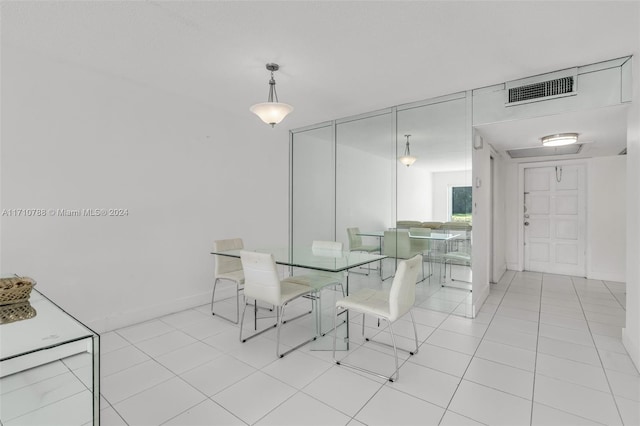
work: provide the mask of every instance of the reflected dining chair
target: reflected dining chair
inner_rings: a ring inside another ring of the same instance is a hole
[[[410,259],[401,261],[396,272],[390,291],[376,290],[369,288],[364,288],[336,302],[336,309],[334,317],[334,328],[338,316],[342,310],[356,311],[365,315],[370,315],[387,321],[392,344],[395,357],[395,370],[389,377],[378,373],[352,364],[348,364],[336,359],[336,346],[337,332],[334,331],[333,348],[333,358],[336,364],[366,372],[393,382],[399,378],[398,349],[405,350],[412,355],[418,353],[418,341],[416,325],[412,310],[415,300],[415,283],[422,258],[419,254]],[[413,325],[416,349],[408,350],[397,347],[392,325],[396,321],[409,312]],[[383,342],[377,342],[367,338],[366,341],[387,345]],[[364,320],[363,316],[363,335],[364,333]]]
[[[418,255],[423,256],[422,252],[411,245],[409,234],[408,230],[391,230],[389,231],[384,231],[384,252],[383,254],[390,258],[401,259],[408,259]],[[424,271],[424,263],[422,263],[422,275],[424,280],[425,276]],[[392,275],[386,277],[382,277],[383,281],[394,276]]]
[[[430,228],[420,227],[415,228],[409,228],[410,246],[411,252],[416,253],[421,253],[424,259],[425,256],[429,265],[429,278],[433,273],[433,269],[431,251],[431,241],[427,238],[420,238],[423,237],[429,237],[432,232]]]
[[[276,346],[276,356],[281,358],[290,352],[317,338],[315,336],[280,354],[280,331],[284,322],[285,307],[293,300],[312,293],[314,289],[307,285],[296,281],[293,277],[280,280],[273,254],[242,250],[240,253],[242,265],[245,275],[244,293],[245,297],[245,304],[240,324],[240,339],[242,343],[267,331],[274,327],[277,329]],[[248,304],[246,299],[253,299],[256,304],[261,301],[274,306],[276,310],[276,324],[259,331],[248,337],[243,338],[243,325]]]
[[[359,235],[360,231],[358,227],[351,227],[347,228],[347,232],[349,241],[349,251],[354,252],[381,253],[381,247],[377,245],[367,245],[363,244],[362,237]],[[371,268],[368,266],[366,275],[369,275]],[[351,271],[354,273],[361,274],[361,273]],[[380,269],[383,267],[380,263]]]
[[[240,259],[233,257],[219,255],[215,255],[214,277],[215,277],[212,294],[211,305],[211,309],[212,315],[217,315],[224,319],[237,324],[239,320],[239,316],[240,292],[242,291],[244,282],[244,274]],[[236,288],[235,294],[236,302],[236,317],[235,321],[214,311],[214,304],[217,285],[220,280],[230,281],[235,284]],[[243,240],[238,238],[214,241],[214,252],[243,249]]]
[[[444,268],[444,272],[441,283],[441,287],[445,287],[447,280],[446,267],[449,263],[449,278],[452,282],[457,281],[468,283],[472,283],[472,281],[461,280],[453,278],[453,264],[457,265],[464,266],[472,268],[471,255],[467,250],[468,246],[464,246],[458,250],[445,253],[442,258],[442,264]]]

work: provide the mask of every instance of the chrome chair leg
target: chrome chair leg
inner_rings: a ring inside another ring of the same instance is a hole
[[[350,368],[360,371],[365,372],[392,382],[396,381],[399,377],[399,366],[397,352],[397,348],[395,344],[395,338],[391,327],[391,323],[389,323],[390,330],[392,339],[395,357],[395,369],[394,373],[390,376],[386,376],[378,373],[374,371],[367,369],[348,363],[343,362],[342,360],[338,360],[335,355],[337,332],[334,334],[333,359],[336,364]],[[335,316],[334,321],[335,323]]]
[[[239,301],[240,285],[235,281],[236,287],[236,317],[235,321],[232,319],[222,315],[219,313],[214,312],[213,307],[214,307],[215,295],[217,285],[220,278],[215,278],[212,294],[211,305],[211,311],[212,315],[221,317],[221,318],[238,325],[239,319]],[[226,300],[228,299],[223,299]]]
[[[395,371],[389,377],[378,373],[352,364],[346,363],[336,358],[336,352],[337,330],[334,331],[333,348],[333,359],[336,364],[368,373],[387,380],[391,382],[397,381],[399,378],[399,365],[398,350],[402,350],[407,352],[411,355],[417,354],[418,349],[417,331],[413,315],[411,312],[411,316],[414,327],[414,333],[416,345],[415,351],[411,351],[398,347],[396,343],[391,321],[386,318],[378,318],[387,321],[391,338],[392,344],[390,345],[386,343],[373,340],[366,338],[365,340],[370,342],[392,347],[394,351],[395,365]],[[336,308],[336,313],[334,316],[334,326],[335,328],[338,312],[338,308]],[[364,333],[364,324],[366,315],[363,314],[363,335]]]
[[[243,343],[265,332],[270,330],[272,328],[277,327],[278,323],[278,318],[276,318],[276,324],[275,324],[255,333],[248,337],[243,339],[242,335],[245,316],[247,307],[249,305],[245,298],[245,304],[242,315],[240,323],[240,342]],[[257,312],[257,304],[258,303],[254,302],[254,313]],[[257,329],[257,322],[256,327]]]
[[[286,302],[284,305],[279,308],[280,313],[279,316],[279,320],[277,324],[277,330],[276,351],[276,355],[278,358],[282,358],[291,352],[312,341],[316,340],[317,336],[313,336],[313,337],[297,345],[282,353],[280,353],[279,343],[280,341],[280,330],[283,324],[282,318],[284,317],[284,309],[287,304]]]

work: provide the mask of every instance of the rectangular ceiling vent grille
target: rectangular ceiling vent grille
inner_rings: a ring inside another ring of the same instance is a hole
[[[573,93],[574,81],[573,77],[562,78],[523,86],[510,89],[508,95],[509,103],[535,100],[537,99]]]
[[[574,68],[532,77],[515,81],[505,83],[506,106],[513,106],[521,104],[546,100],[573,95],[577,95],[577,68]]]
[[[540,157],[562,155],[568,155],[580,153],[583,144],[574,144],[555,147],[541,147],[518,149],[508,150],[506,151],[511,158],[515,159],[519,158]]]

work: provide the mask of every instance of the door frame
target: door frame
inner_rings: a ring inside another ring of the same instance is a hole
[[[588,192],[589,170],[589,159],[583,159],[565,160],[560,159],[556,160],[534,162],[519,163],[518,176],[518,217],[516,218],[517,224],[518,268],[520,271],[524,271],[524,214],[524,183],[525,169],[571,165],[583,165],[585,172],[584,186],[585,206],[585,217],[584,226],[585,250],[584,254],[585,268],[585,277],[587,274],[587,261],[590,251],[590,244],[588,232]]]

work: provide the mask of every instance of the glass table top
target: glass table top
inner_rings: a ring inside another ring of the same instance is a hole
[[[456,231],[445,231],[435,232],[433,231],[429,234],[413,234],[409,231],[398,231],[401,232],[408,232],[410,238],[423,239],[440,240],[444,240],[455,239],[464,237],[464,232]],[[380,237],[380,238],[384,237],[384,231],[364,231],[357,234],[363,236]]]
[[[385,258],[387,256],[360,252],[355,252],[343,251],[338,253],[330,251],[314,250],[310,247],[294,247],[293,249],[285,248],[269,248],[250,250],[265,253],[272,253],[277,264],[331,272],[340,272]],[[240,257],[240,250],[231,250],[229,251],[213,252],[210,254],[236,257]]]

